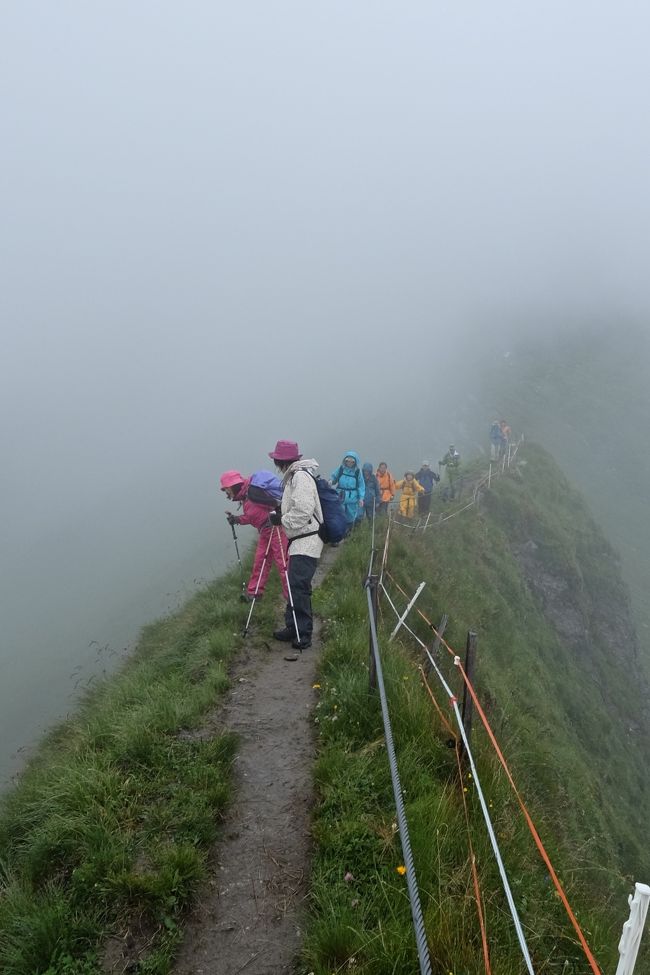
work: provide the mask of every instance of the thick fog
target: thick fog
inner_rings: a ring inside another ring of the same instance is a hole
[[[0,774],[16,766],[16,749],[72,706],[77,687],[115,660],[145,622],[164,612],[233,559],[217,477],[223,469],[270,466],[267,454],[279,437],[294,439],[329,472],[348,448],[398,469],[433,459],[452,438],[464,446],[475,379],[493,355],[527,330],[561,335],[569,322],[644,317],[648,307],[647,257],[650,232],[648,15],[638,2],[515,3],[345,2],[114,2],[107,4],[73,2],[5,4],[0,19],[2,376],[2,663]]]

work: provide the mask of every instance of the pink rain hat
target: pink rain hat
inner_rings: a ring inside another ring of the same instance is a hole
[[[245,479],[238,471],[230,470],[221,475],[220,481],[221,487],[221,491],[243,483]]]
[[[269,457],[274,460],[283,461],[294,461],[299,460],[302,456],[299,450],[298,443],[286,440],[279,440],[276,444],[274,451],[269,452]]]

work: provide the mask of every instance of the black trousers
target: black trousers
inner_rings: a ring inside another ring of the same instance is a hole
[[[426,493],[427,492],[418,495],[418,513],[421,515],[426,514],[430,511],[431,501],[431,493]]]
[[[311,600],[312,589],[311,584],[318,562],[316,558],[303,555],[289,555],[288,571],[289,587],[291,592],[298,630],[298,635],[301,640],[310,640],[312,635],[313,623]],[[291,606],[288,602],[285,611],[285,626],[290,629],[295,629]]]

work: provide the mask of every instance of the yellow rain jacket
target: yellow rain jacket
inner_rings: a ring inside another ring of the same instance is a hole
[[[424,488],[414,479],[408,482],[405,478],[395,483],[395,488],[402,491],[399,504],[399,511],[401,515],[407,518],[411,518],[415,515],[417,507],[417,494],[424,492]]]

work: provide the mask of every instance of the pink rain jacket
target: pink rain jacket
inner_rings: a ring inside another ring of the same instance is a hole
[[[250,482],[250,477],[243,482],[243,486],[236,500],[242,502],[242,514],[239,516],[241,525],[251,525],[261,532],[264,527],[269,527],[269,517],[273,509],[269,507],[250,501],[247,496],[248,487]]]

